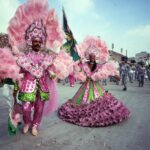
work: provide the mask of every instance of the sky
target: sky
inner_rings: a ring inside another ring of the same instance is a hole
[[[62,25],[62,5],[65,9],[69,25],[78,43],[82,42],[87,35],[97,36],[104,40],[110,49],[112,48],[112,43],[114,43],[114,51],[120,52],[121,48],[123,49],[123,54],[126,54],[126,50],[128,56],[131,57],[135,56],[135,54],[142,51],[146,51],[150,53],[150,0],[49,0],[50,8],[55,8],[57,12],[61,27]],[[18,6],[27,1],[25,0],[0,0],[0,19],[1,17],[0,26],[0,32],[7,32],[7,28],[9,20],[14,14]]]

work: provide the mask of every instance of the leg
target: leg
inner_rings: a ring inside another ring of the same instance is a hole
[[[23,129],[23,133],[27,133],[29,129],[29,127],[31,123],[31,111],[33,104],[30,102],[23,102],[22,104],[22,108],[23,118],[25,125]]]
[[[128,75],[130,83],[132,82],[131,75],[131,73],[129,73],[129,77]]]
[[[124,76],[122,76],[122,84],[124,87]]]
[[[144,75],[140,78],[142,78],[141,81],[141,85],[143,88],[144,82]]]
[[[75,80],[73,74],[70,74],[69,77],[70,86],[74,86]]]
[[[139,79],[139,88],[141,85],[141,81]]]
[[[124,87],[125,85],[125,90],[127,90],[127,76],[125,76]]]
[[[122,78],[122,84],[124,87],[125,89],[125,75],[123,75]]]
[[[124,88],[123,89],[124,91],[127,90],[127,76],[125,75],[122,76],[122,81]]]
[[[41,100],[39,95],[38,93],[36,101],[34,105],[34,112],[32,126],[32,133],[35,137],[38,133],[37,128],[38,128],[41,122],[42,118],[43,111],[44,105],[45,102]]]
[[[131,74],[131,83],[133,83],[133,74]]]
[[[139,76],[139,87],[141,87],[141,76]]]

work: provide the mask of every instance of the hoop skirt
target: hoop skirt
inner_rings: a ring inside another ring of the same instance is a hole
[[[70,123],[81,126],[88,127],[101,127],[116,124],[128,118],[130,113],[126,106],[116,98],[110,93],[105,92],[105,91],[101,86],[98,81],[94,81],[90,80],[83,83],[73,98],[65,103],[59,108],[58,113],[59,117],[63,120]]]

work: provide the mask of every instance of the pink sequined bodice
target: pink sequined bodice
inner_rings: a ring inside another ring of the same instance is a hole
[[[26,55],[22,56],[19,57],[17,61],[18,65],[22,68],[22,72],[24,73],[24,78],[22,80],[21,89],[20,87],[20,92],[29,93],[31,93],[37,89],[37,86],[38,84],[43,92],[48,92],[47,78],[49,74],[48,73],[48,68],[52,63],[52,59],[49,55],[38,52],[31,52]]]

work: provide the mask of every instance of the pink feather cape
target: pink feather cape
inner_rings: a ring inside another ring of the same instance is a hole
[[[94,53],[98,62],[97,71],[91,73],[91,78],[95,81],[103,79],[107,79],[110,75],[112,76],[119,75],[118,66],[117,62],[112,61],[108,61],[109,57],[109,52],[107,47],[104,41],[103,42],[100,38],[89,36],[87,37],[86,37],[84,41],[81,43],[77,45],[77,50],[79,55],[80,55],[82,62],[76,62],[74,66],[75,69],[74,70],[75,77],[78,81],[79,80],[83,82],[86,81],[87,76],[85,72],[86,71],[82,69],[82,64],[84,64],[86,60],[90,59],[89,58],[89,54]]]
[[[0,79],[11,78],[14,80],[18,80],[22,78],[23,76],[24,75],[20,74],[20,67],[16,64],[16,60],[17,58],[13,55],[11,50],[9,48],[5,48],[1,49],[0,47]]]
[[[49,100],[45,102],[45,104],[43,112],[43,116],[46,116],[51,115],[55,110],[56,112],[56,110],[58,106],[58,95],[57,88],[56,84],[57,84],[55,80],[51,80],[48,78],[47,80],[50,94],[49,99]]]
[[[49,66],[49,71],[50,73],[54,73],[55,76],[56,74],[56,78],[63,79],[65,79],[69,74],[73,72],[73,62],[74,64],[72,57],[68,54],[63,51],[60,51],[55,57],[53,61],[53,64],[50,68]],[[51,113],[55,111],[57,109],[58,103],[58,94],[56,84],[57,84],[55,80],[50,80],[48,77],[47,82],[48,82],[49,90],[50,94],[49,101],[46,102],[44,107],[43,116],[51,115]]]
[[[56,77],[60,79],[64,79],[69,76],[69,73],[70,75],[73,71],[73,67],[74,63],[72,57],[70,55],[63,51],[60,51],[59,53],[54,60],[53,63],[55,70]]]

